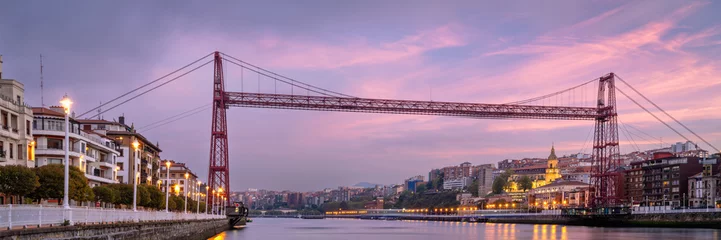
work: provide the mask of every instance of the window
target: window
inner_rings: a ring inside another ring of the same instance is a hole
[[[673,180],[672,183],[672,185],[679,185],[679,180]]]
[[[121,157],[124,156],[125,149],[120,149],[120,151],[119,152]]]
[[[11,142],[9,145],[9,157],[11,160],[14,156],[13,155],[14,152],[13,145]]]
[[[2,126],[4,130],[9,130],[9,125],[8,121],[7,112],[3,111],[0,112],[1,116],[0,118],[2,121]]]
[[[122,162],[118,162],[117,165],[120,169],[120,170],[124,170],[124,164]]]
[[[672,187],[672,192],[675,192],[673,193],[678,192],[679,192],[679,188],[678,187],[674,187],[673,189]]]
[[[63,159],[55,158],[51,158],[49,159],[48,160],[48,164],[61,164],[63,163]]]
[[[48,138],[47,141],[47,148],[50,149],[58,149],[62,150],[63,148],[63,140],[58,139]]]
[[[17,104],[20,105],[22,104],[21,98],[18,94],[16,97],[17,101]]]
[[[26,120],[26,134],[28,135],[32,134],[30,132],[30,121],[28,120]]]
[[[18,144],[17,146],[17,150],[18,160],[22,160],[24,159],[23,155],[24,151],[23,146],[22,144]]]
[[[87,154],[86,149],[86,144],[82,142],[80,144],[80,152],[84,154]]]

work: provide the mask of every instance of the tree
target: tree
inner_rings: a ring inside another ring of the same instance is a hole
[[[115,204],[130,205],[132,204],[133,194],[133,186],[128,184],[109,184],[111,185],[106,185],[110,188],[115,192],[116,196],[118,196],[113,203]]]
[[[523,176],[518,182],[519,188],[523,190],[524,191],[530,190],[532,188],[533,184],[531,179],[527,176]]]
[[[177,196],[173,196],[170,200],[176,201],[175,202],[175,210],[178,211],[183,211],[185,208],[185,202],[183,197]]]
[[[499,194],[503,193],[505,187],[507,183],[507,178],[503,178],[502,176],[499,176],[495,178],[492,184],[492,192],[495,194]]]
[[[59,199],[63,198],[64,180],[63,165],[51,164],[40,167],[34,169],[35,173],[39,180],[39,185],[30,195],[31,198],[39,200],[44,199]]]
[[[165,207],[165,194],[158,188],[154,186],[150,186],[145,189],[149,192],[150,202],[147,207],[158,209],[164,209]]]
[[[51,164],[36,168],[35,169],[35,173],[39,179],[40,186],[31,193],[30,197],[37,200],[44,199],[59,199],[63,198],[64,180],[64,165],[58,164]],[[90,201],[94,201],[94,194],[91,188],[89,187],[87,178],[83,175],[85,174],[75,167],[70,167],[69,170],[70,179],[69,184],[69,198],[79,202]]]
[[[479,195],[479,186],[478,188],[479,183],[477,179],[474,179],[472,183],[467,187],[469,192],[471,193],[473,197],[478,197]]]
[[[340,209],[345,210],[349,209],[348,203],[346,201],[342,201],[339,206]]]
[[[81,172],[78,168],[74,167],[70,167],[70,171],[69,194],[70,194],[69,198],[78,202],[82,202],[93,201],[95,197],[92,190],[88,184],[88,180],[85,176],[83,172]]]
[[[416,191],[417,193],[421,193],[425,192],[427,188],[426,189],[426,185],[417,185],[416,187]]]
[[[136,204],[139,206],[147,207],[151,207],[151,199],[150,194],[148,190],[148,188],[154,188],[154,186],[143,185],[139,184],[137,187],[137,193]]]
[[[114,196],[114,191],[112,191],[109,187],[105,186],[97,186],[93,188],[93,191],[95,196],[95,200],[99,202],[107,203],[111,203],[115,201],[116,196]]]
[[[169,211],[173,211],[177,209],[177,205],[173,195],[170,195],[170,197],[168,203],[168,209]]]
[[[33,170],[27,167],[18,165],[9,165],[5,166],[0,166],[0,193],[4,193],[6,196],[11,195],[24,196],[31,193],[40,186],[39,178],[38,177]]]

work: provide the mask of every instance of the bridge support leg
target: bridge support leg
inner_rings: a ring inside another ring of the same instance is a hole
[[[597,105],[598,113],[599,117],[595,120],[594,143],[593,148],[593,167],[591,183],[593,193],[590,203],[592,207],[609,207],[618,206],[621,202],[619,191],[621,182],[619,176],[618,169],[621,165],[619,151],[620,153],[617,120],[617,114],[615,92],[615,76],[613,72],[600,78],[599,83]]]
[[[212,123],[211,131],[209,165],[208,185],[211,190],[215,190],[220,192],[220,196],[225,196],[230,191],[229,180],[228,147],[226,111],[224,83],[222,60],[220,53],[216,51],[214,57],[213,101]],[[209,194],[208,202],[214,202],[216,196]],[[226,198],[225,206],[229,200]]]

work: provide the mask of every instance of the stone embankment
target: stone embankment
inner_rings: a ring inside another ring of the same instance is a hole
[[[62,226],[52,227],[20,229],[0,231],[0,240],[67,239],[106,240],[112,239],[117,240],[133,239],[148,240],[179,239],[186,239],[190,240],[199,239],[207,239],[223,231],[227,230],[228,226],[227,220],[223,219],[216,220],[188,220],[168,221],[129,223],[117,223],[93,225]]]

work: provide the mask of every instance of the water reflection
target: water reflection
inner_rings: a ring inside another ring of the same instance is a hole
[[[314,220],[288,219],[257,219],[244,229],[227,231],[210,239],[216,240],[261,239],[265,240],[306,239],[320,240],[333,239],[380,239],[406,240],[427,239],[431,240],[444,239],[517,239],[552,240],[585,239],[716,239],[720,236],[718,230],[702,229],[624,228],[599,228],[541,224],[532,225],[526,224],[470,223],[448,222],[416,221],[388,221],[347,219],[339,220],[334,219]]]

